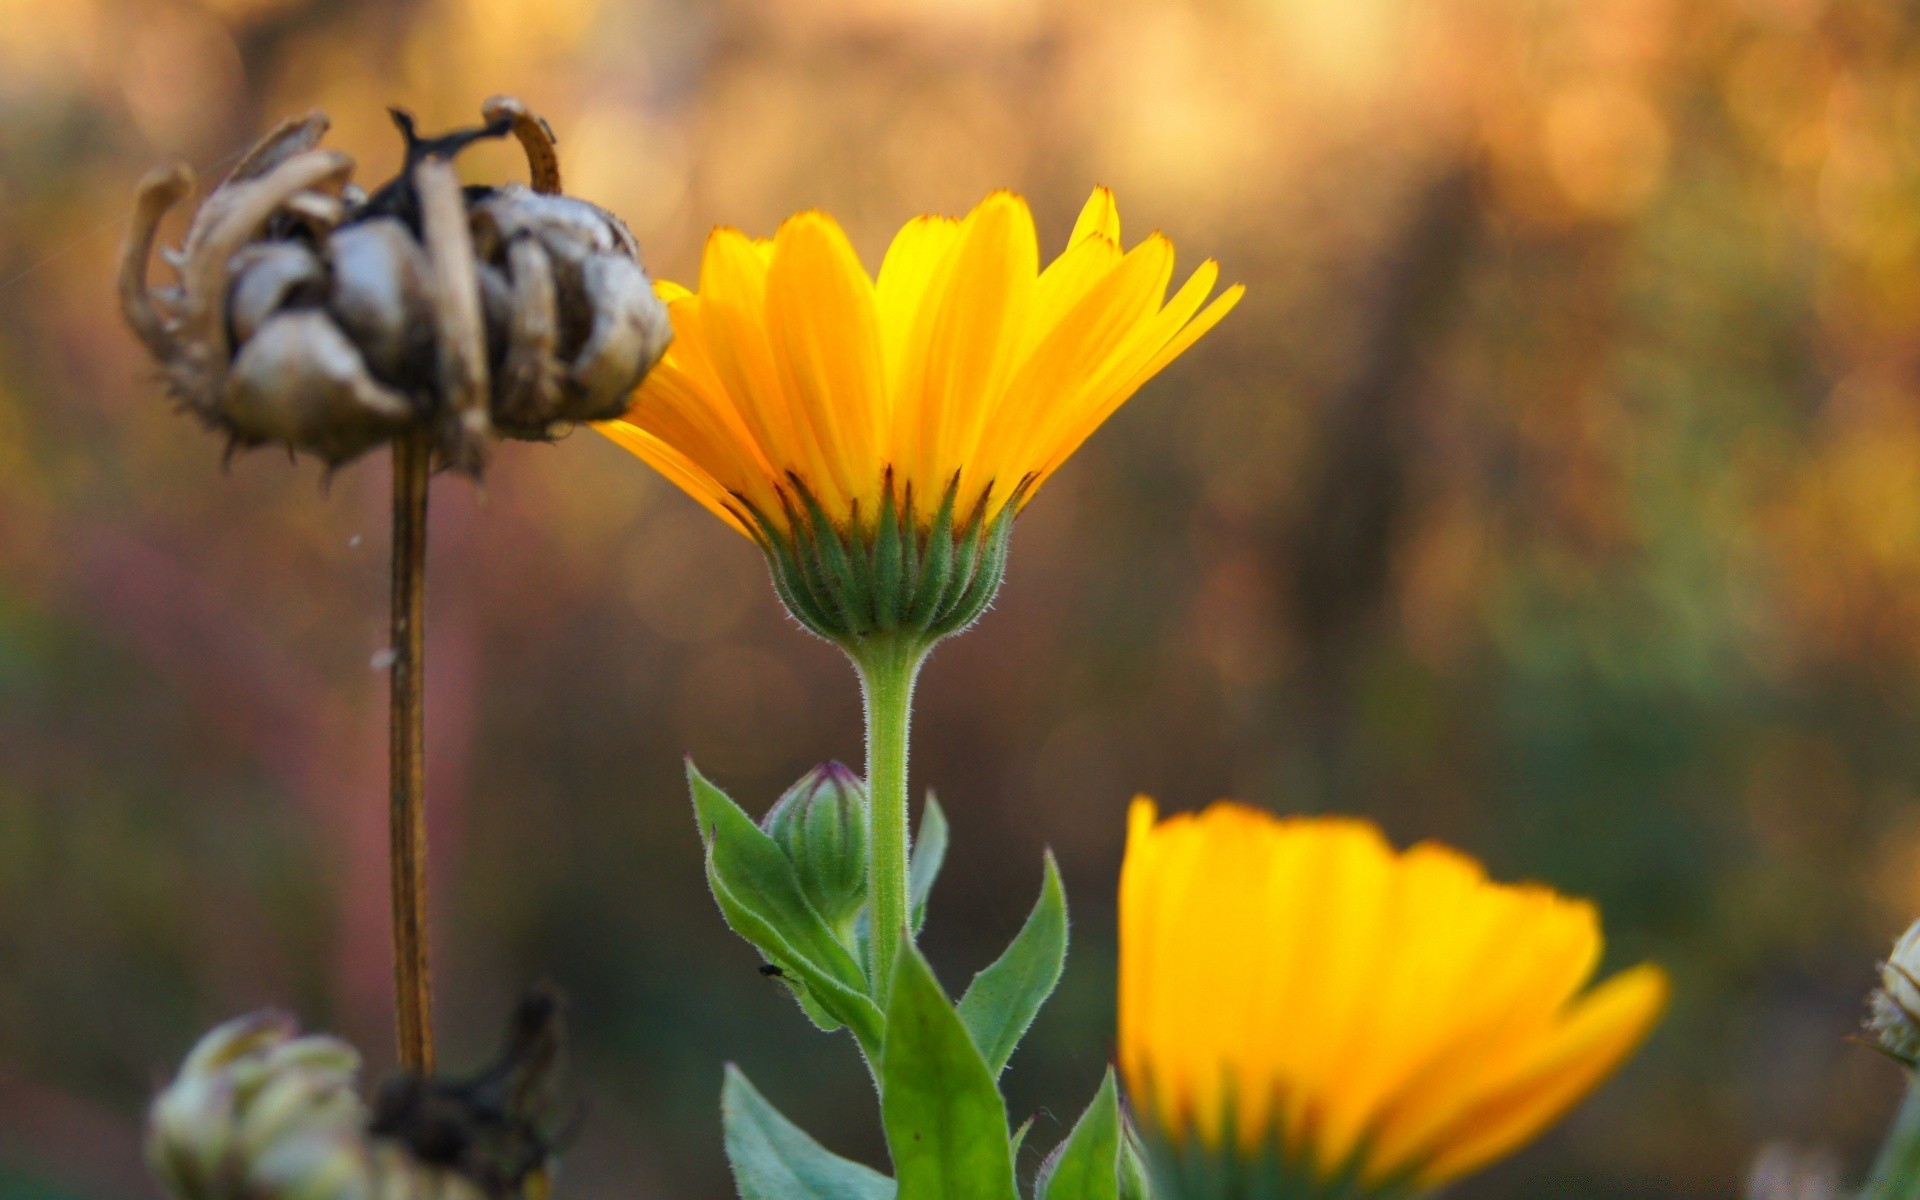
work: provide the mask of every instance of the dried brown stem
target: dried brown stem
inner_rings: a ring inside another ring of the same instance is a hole
[[[503,118],[512,120],[512,132],[523,148],[529,160],[531,186],[534,191],[547,194],[560,194],[562,190],[555,135],[544,119],[533,113],[518,99],[510,96],[493,96],[484,102],[481,115],[490,122]]]
[[[391,773],[390,844],[393,929],[399,1053],[403,1067],[421,1074],[432,1072],[434,1062],[429,954],[424,751],[424,610],[428,489],[432,451],[431,434],[416,430],[399,435],[393,442],[393,516],[390,769]]]

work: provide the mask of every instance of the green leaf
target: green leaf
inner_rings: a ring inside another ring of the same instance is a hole
[[[847,1025],[871,1057],[881,1043],[880,1011],[866,995],[862,968],[803,895],[792,865],[777,843],[688,761],[688,775],[701,834],[705,844],[708,882],[728,924],[781,970],[784,980],[803,989],[802,1006],[825,1028],[831,1020]]]
[[[1034,1116],[1029,1116],[1014,1132],[1010,1141],[1010,1153],[1016,1164],[1027,1137],[1031,1131],[1035,1120]]]
[[[1098,1092],[1058,1151],[1043,1165],[1040,1177],[1036,1180],[1035,1193],[1037,1200],[1118,1200],[1120,1165],[1121,1127],[1114,1072],[1109,1068]]]
[[[928,898],[944,862],[948,847],[949,827],[943,811],[933,793],[929,791],[922,814],[917,837],[911,851],[909,867],[909,906],[912,930],[917,936],[924,923]]]
[[[1023,928],[1000,958],[977,974],[960,1003],[958,1012],[995,1075],[1002,1071],[1039,1010],[1057,984],[1063,969],[1067,946],[1067,916],[1064,891],[1053,855],[1047,852],[1042,893]]]
[[[1118,1200],[1152,1200],[1153,1194],[1150,1177],[1139,1135],[1132,1122],[1123,1117],[1119,1165]]]
[[[880,1069],[882,1117],[902,1200],[1017,1200],[1005,1106],[993,1075],[921,954],[904,937],[890,986],[885,1040]]]
[[[893,1200],[896,1190],[893,1181],[868,1167],[833,1154],[782,1115],[752,1085],[737,1067],[727,1064],[721,1102],[726,1149],[741,1200]]]

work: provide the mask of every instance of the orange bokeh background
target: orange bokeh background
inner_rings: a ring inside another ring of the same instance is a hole
[[[469,123],[487,94],[518,93],[555,125],[569,188],[625,216],[659,276],[690,282],[706,230],[719,222],[762,234],[802,207],[834,212],[872,266],[902,220],[1018,188],[1057,247],[1092,184],[1114,186],[1130,239],[1157,227],[1250,289],[1240,309],[1095,437],[1021,522],[1006,592],[979,628],[939,651],[923,682],[915,782],[939,789],[957,837],[928,931],[934,962],[955,988],[1013,932],[1038,883],[1041,846],[1059,852],[1077,918],[1067,980],[1007,1079],[1043,1150],[1090,1095],[1112,1050],[1113,896],[1126,798],[1144,789],[1176,809],[1230,794],[1277,809],[1354,811],[1603,902],[1618,963],[1656,956],[1676,975],[1677,1005],[1640,1060],[1541,1145],[1456,1191],[1467,1197],[1730,1195],[1762,1141],[1829,1144],[1858,1170],[1898,1094],[1897,1071],[1848,1043],[1875,960],[1920,903],[1920,17],[1882,0],[539,0],[0,0],[0,1197],[145,1197],[137,1123],[150,1088],[206,1025],[268,1002],[356,1039],[377,1075],[390,1067],[383,806],[386,463],[376,455],[333,478],[265,452],[235,459],[168,404],[114,310],[110,273],[135,178],[170,157],[213,177],[274,120],[319,106],[372,181],[399,161],[385,105],[407,105],[430,127]],[[728,1195],[715,1108],[722,1060],[736,1060],[834,1149],[880,1161],[870,1090],[849,1047],[810,1030],[705,897],[680,771],[684,752],[755,810],[818,758],[859,759],[858,700],[848,671],[779,612],[754,549],[615,448],[586,432],[553,447],[506,446],[480,486],[443,479],[433,494],[429,750],[444,1058],[477,1062],[520,986],[550,976],[573,996],[576,1086],[590,1113],[563,1184],[574,1195]],[[472,179],[518,176],[514,149],[485,145],[461,160]]]

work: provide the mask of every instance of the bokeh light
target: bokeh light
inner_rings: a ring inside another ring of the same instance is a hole
[[[467,122],[490,93],[515,92],[554,123],[570,185],[630,221],[657,275],[689,281],[710,225],[767,233],[793,210],[829,208],[871,264],[910,213],[963,210],[995,186],[1022,190],[1055,247],[1091,184],[1116,187],[1131,237],[1158,226],[1250,287],[1240,311],[1101,430],[1022,521],[1007,589],[979,629],[939,651],[925,676],[915,773],[951,813],[956,845],[928,927],[932,961],[956,987],[1016,928],[1052,844],[1076,911],[1067,981],[1007,1077],[1013,1108],[1051,1146],[1112,1053],[1113,895],[1127,797],[1147,790],[1175,809],[1231,794],[1278,810],[1363,812],[1403,843],[1432,835],[1605,906],[1619,963],[1655,957],[1675,972],[1676,1008],[1643,1057],[1548,1140],[1457,1192],[1462,1197],[1727,1196],[1763,1141],[1826,1143],[1860,1166],[1899,1090],[1896,1071],[1846,1041],[1883,949],[1920,905],[1920,16],[1883,0],[857,0],[0,0],[0,1196],[146,1197],[137,1126],[150,1087],[200,1030],[249,1006],[280,1004],[390,1060],[383,851],[385,463],[372,458],[331,480],[269,453],[235,459],[172,410],[112,307],[111,264],[135,178],[173,156],[212,179],[270,122],[319,106],[369,178],[399,161],[384,106],[401,103],[432,127]],[[584,433],[553,447],[507,447],[479,487],[448,479],[434,488],[429,748],[444,1058],[476,1063],[520,986],[551,977],[574,997],[577,1082],[591,1113],[565,1179],[576,1195],[728,1195],[715,1108],[726,1058],[840,1151],[879,1158],[868,1085],[848,1047],[810,1031],[705,896],[680,766],[686,752],[755,810],[818,759],[859,760],[858,698],[844,665],[780,614],[753,548],[614,448]],[[510,146],[462,159],[476,179],[520,171]]]

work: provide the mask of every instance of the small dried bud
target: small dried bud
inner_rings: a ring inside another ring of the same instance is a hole
[[[577,422],[615,417],[671,339],[671,323],[640,263],[638,244],[616,216],[582,200],[561,195],[551,131],[516,100],[498,96],[485,104],[486,126],[421,138],[406,113],[394,112],[408,146],[401,175],[369,194],[351,184],[352,159],[317,147],[328,121],[319,113],[280,126],[198,207],[182,249],[165,254],[179,268],[178,286],[151,288],[146,275],[159,221],[192,187],[184,166],[156,172],[142,182],[121,263],[120,292],[125,318],[160,364],[169,389],[190,409],[241,447],[276,441],[339,465],[411,427],[433,428],[443,464],[477,471],[489,434],[548,440]],[[528,150],[533,186],[461,187],[450,160],[472,141],[510,133]]]
[[[149,1162],[168,1192],[179,1200],[366,1200],[369,1194],[364,1129],[367,1113],[353,1087],[360,1059],[351,1046],[327,1036],[300,1036],[291,1017],[264,1011],[230,1021],[203,1037],[150,1108],[146,1149]]]
[[[1872,992],[1867,1027],[1882,1050],[1911,1067],[1920,1066],[1920,921],[1915,921],[1901,936],[1880,969],[1881,987]]]
[[[389,1083],[371,1112],[354,1089],[360,1058],[345,1042],[326,1036],[301,1036],[292,1018],[265,1011],[230,1021],[204,1036],[150,1107],[146,1151],[151,1167],[173,1200],[545,1200],[556,1140],[549,1121],[563,1039],[558,996],[541,988],[518,1006],[503,1054],[493,1065],[467,1080],[444,1080],[405,1075]]]
[[[864,780],[838,761],[815,767],[785,792],[763,819],[763,828],[781,846],[793,864],[804,894],[829,924],[844,930],[866,903],[866,861],[868,794]]]
[[[492,1198],[543,1196],[550,1173],[556,1140],[564,1140],[564,1130],[556,1131],[554,1110],[565,1046],[562,1000],[555,990],[541,986],[527,993],[516,1009],[496,1060],[474,1075],[463,1079],[427,1078],[406,1074],[389,1082],[379,1093],[369,1130],[386,1143],[406,1148],[412,1161],[456,1174]]]

